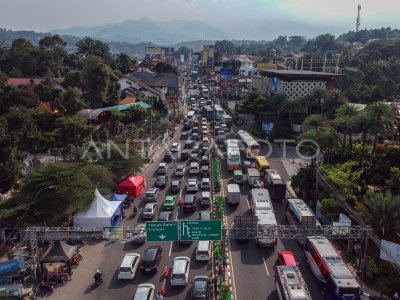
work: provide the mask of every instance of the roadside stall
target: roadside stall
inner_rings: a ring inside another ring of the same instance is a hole
[[[0,299],[23,299],[32,295],[33,291],[33,287],[32,283],[26,282],[30,275],[29,269],[26,269],[24,259],[21,255],[12,259],[0,259]]]
[[[135,175],[131,175],[118,183],[117,186],[117,192],[120,194],[126,194],[133,198],[135,198],[141,195],[145,188],[146,184],[145,185],[145,180],[143,176]]]
[[[62,241],[54,241],[53,243],[42,256],[40,260],[41,267],[42,279],[46,282],[53,282],[65,284],[69,280],[72,273],[72,262],[74,258],[78,255],[77,248],[78,247],[69,245]]]
[[[129,195],[125,194],[119,194],[115,193],[107,196],[108,200],[113,201],[122,201],[124,209],[126,209],[130,207],[131,205],[132,199]]]

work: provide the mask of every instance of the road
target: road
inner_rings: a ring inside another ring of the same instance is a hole
[[[303,259],[302,247],[294,240],[278,240],[278,245],[274,248],[265,248],[257,247],[254,240],[239,243],[232,239],[228,242],[231,254],[231,274],[234,284],[233,289],[234,299],[275,300],[279,299],[275,289],[274,274],[274,268],[276,261],[278,252],[282,250],[289,250],[294,253],[299,264],[299,268],[301,272],[313,299],[322,299],[322,294],[311,272]],[[241,190],[241,200],[239,206],[236,207],[226,206],[226,215],[229,224],[232,224],[235,216],[242,214],[250,214],[250,204],[248,201],[249,190],[246,184]],[[277,169],[286,182],[290,177],[281,158],[283,155],[283,148],[276,145],[272,145],[272,152],[268,159],[272,169]],[[278,224],[286,224],[284,203],[274,201],[273,206]],[[221,166],[222,170],[221,174],[223,179],[224,192],[225,196],[227,192],[227,183],[232,176],[232,172],[227,170],[226,165],[226,158],[224,154]],[[287,148],[285,165],[288,165],[293,158],[297,158],[294,148]],[[266,155],[269,149],[265,147],[260,149],[261,155]],[[233,133],[227,138],[234,138]]]

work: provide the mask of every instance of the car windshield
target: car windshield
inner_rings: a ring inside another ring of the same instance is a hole
[[[120,270],[119,271],[123,273],[126,273],[131,272],[131,268],[127,267],[120,267]]]
[[[160,182],[164,182],[165,181],[165,177],[159,177],[158,180]]]
[[[152,212],[153,208],[152,206],[150,207],[145,207],[145,212]]]

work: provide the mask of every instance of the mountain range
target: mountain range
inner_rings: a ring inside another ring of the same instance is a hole
[[[230,39],[229,35],[225,32],[200,21],[179,21],[161,22],[152,20],[148,18],[143,18],[135,20],[129,20],[114,24],[88,27],[74,27],[63,29],[57,29],[50,32],[61,35],[68,35],[80,37],[88,36],[106,41],[110,41],[136,43],[148,42],[160,45],[170,45],[189,40],[217,40]]]

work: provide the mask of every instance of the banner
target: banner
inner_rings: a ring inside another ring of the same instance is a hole
[[[382,239],[381,242],[380,259],[391,262],[395,262],[400,265],[400,244],[398,244],[385,240]],[[385,251],[382,250],[382,248],[385,248]],[[386,253],[389,252],[390,256]]]
[[[279,79],[275,77],[273,77],[272,82],[272,92],[277,93],[275,92],[279,92],[281,87],[281,83]]]
[[[257,63],[256,66],[257,69],[260,70],[277,70],[277,65],[275,64],[261,63]]]

